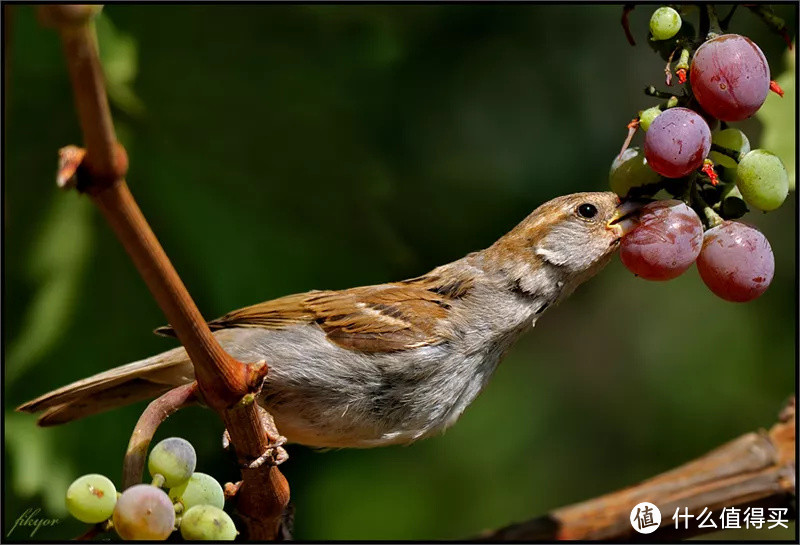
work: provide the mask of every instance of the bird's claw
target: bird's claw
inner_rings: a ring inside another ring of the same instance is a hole
[[[269,440],[270,446],[260,458],[251,463],[254,464],[258,462],[257,468],[267,460],[260,460],[265,457],[271,458],[271,465],[280,465],[288,459],[288,454],[282,446],[287,443],[287,438],[280,434],[270,413],[258,404],[258,411],[261,418],[261,422]]]
[[[267,448],[267,450],[260,456],[254,460],[248,463],[243,463],[239,465],[244,469],[255,469],[261,466],[265,463],[272,466],[277,466],[286,461],[289,457],[285,449],[279,445],[274,445]]]
[[[287,442],[287,438],[279,434],[272,417],[265,409],[257,405],[257,409],[261,418],[261,423],[271,445],[266,449],[264,453],[257,458],[248,462],[239,463],[241,468],[252,469],[258,468],[265,463],[276,466],[281,464],[287,460],[289,456],[283,446]],[[230,449],[231,441],[229,430],[225,429],[222,438],[222,445],[225,450]]]

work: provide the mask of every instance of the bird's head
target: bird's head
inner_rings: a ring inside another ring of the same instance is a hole
[[[618,195],[610,192],[588,192],[561,196],[541,205],[511,231],[495,243],[489,250],[495,260],[503,269],[512,274],[524,290],[534,292],[543,270],[554,271],[567,283],[577,285],[595,274],[606,265],[618,247],[621,237],[636,224],[635,213],[642,204],[631,202],[620,203]]]

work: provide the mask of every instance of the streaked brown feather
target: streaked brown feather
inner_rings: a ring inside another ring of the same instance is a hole
[[[472,287],[472,279],[465,274],[455,278],[451,275],[442,276],[433,271],[427,275],[400,282],[335,291],[313,291],[284,297],[236,310],[209,322],[212,330],[239,327],[257,327],[269,329],[280,329],[303,324],[317,324],[332,342],[342,347],[365,352],[389,352],[436,344],[448,340],[447,333],[439,330],[442,318],[446,317],[454,301],[464,297]],[[164,327],[156,330],[158,334],[174,335],[172,328]]]

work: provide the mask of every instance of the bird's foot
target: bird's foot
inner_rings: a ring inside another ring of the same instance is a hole
[[[289,456],[283,446],[287,441],[286,437],[280,435],[272,417],[267,411],[260,406],[257,407],[263,428],[270,442],[270,446],[257,458],[248,462],[239,463],[241,467],[251,469],[257,468],[266,463],[277,466],[281,464],[287,460]],[[223,449],[230,450],[231,440],[229,431],[225,429],[222,438],[222,443]]]
[[[246,467],[251,469],[259,467],[265,463],[276,466],[280,465],[288,459],[288,454],[283,446],[287,441],[286,437],[282,436],[278,431],[271,414],[259,405],[257,407],[263,428],[269,440],[270,445],[261,456],[247,464]]]

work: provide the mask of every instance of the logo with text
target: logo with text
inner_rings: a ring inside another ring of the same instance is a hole
[[[630,516],[631,525],[638,533],[647,534],[654,532],[660,526],[661,520],[661,513],[657,506],[648,502],[643,502],[636,505],[632,510]]]

